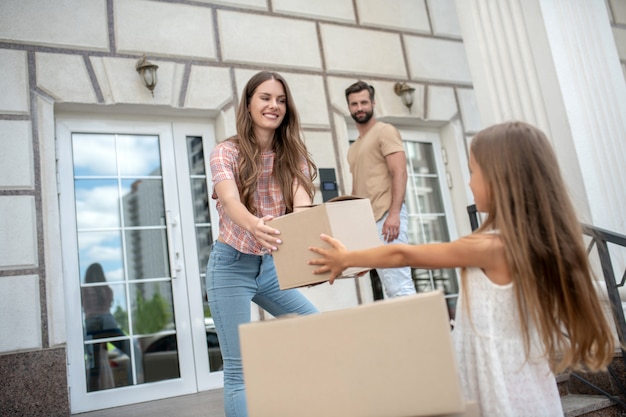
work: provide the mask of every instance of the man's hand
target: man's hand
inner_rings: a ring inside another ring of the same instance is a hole
[[[400,218],[399,214],[395,214],[389,213],[382,227],[382,234],[385,241],[387,243],[391,242],[398,238],[399,234],[400,224]]]

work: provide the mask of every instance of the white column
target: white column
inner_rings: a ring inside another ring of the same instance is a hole
[[[455,0],[483,126],[514,119],[528,121],[544,130],[554,145],[561,167],[582,220],[600,227],[626,234],[626,84],[617,53],[604,0]]]

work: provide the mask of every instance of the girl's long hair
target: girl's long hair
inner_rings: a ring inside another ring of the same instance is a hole
[[[582,236],[582,229],[562,178],[554,152],[543,132],[524,122],[509,122],[490,127],[478,133],[471,143],[471,151],[487,182],[490,202],[487,217],[476,233],[491,229],[498,230],[504,244],[505,254],[517,299],[526,351],[530,350],[530,327],[536,327],[553,371],[559,372],[568,368],[593,370],[604,369],[613,358],[616,342],[599,301]]]
[[[262,159],[257,140],[254,135],[252,118],[248,110],[248,106],[253,95],[258,86],[264,82],[271,79],[279,81],[284,87],[286,98],[286,113],[282,122],[275,132],[273,142],[273,150],[276,154],[274,161],[273,174],[277,179],[280,185],[286,207],[286,214],[293,211],[293,197],[296,184],[304,187],[312,200],[316,189],[313,182],[317,175],[317,168],[311,156],[306,147],[302,137],[299,117],[289,88],[283,77],[276,72],[262,71],[253,76],[246,85],[242,93],[236,115],[237,136],[229,139],[237,143],[239,151],[239,189],[241,201],[252,214],[257,214],[257,208],[254,203],[254,197],[258,179],[262,171]],[[304,164],[308,169],[308,176],[301,171]]]

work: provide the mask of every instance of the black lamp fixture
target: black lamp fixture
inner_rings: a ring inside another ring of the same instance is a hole
[[[136,62],[136,69],[140,76],[144,84],[150,91],[154,98],[154,89],[157,83],[157,72],[158,66],[146,60],[145,53],[142,58]]]
[[[410,113],[414,98],[414,94],[415,88],[412,87],[405,83],[396,82],[394,86],[394,91],[396,95],[400,96],[403,104],[408,108]]]

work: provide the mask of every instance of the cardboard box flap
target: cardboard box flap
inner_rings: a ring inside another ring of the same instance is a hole
[[[361,213],[370,213],[373,220],[374,216],[369,199],[359,199],[357,200],[344,200],[340,202],[333,203],[327,205],[328,218],[333,235],[333,237],[341,241],[345,246],[351,250],[358,250],[370,247],[372,242],[377,242],[382,245],[379,237],[377,228],[375,223],[367,222],[363,222],[356,224],[345,221],[355,215],[356,212]],[[359,233],[355,234],[355,226],[359,227]],[[343,204],[343,201],[350,201],[350,204]]]
[[[331,199],[327,200],[325,204],[342,201],[347,201],[352,200],[363,199],[363,198],[352,195],[344,195],[342,196],[338,196]],[[299,206],[295,206],[295,208],[309,208],[319,206],[319,204],[311,204],[309,205]]]
[[[367,219],[374,219],[373,213],[369,199],[360,199],[349,196],[343,196],[345,199],[335,201],[327,206],[328,218],[332,232],[332,236],[340,241],[350,250],[360,250],[382,245],[375,222],[367,221],[363,221],[355,225],[354,222],[348,222],[344,219],[350,219],[356,212],[363,213],[369,213]],[[353,267],[343,271],[342,276],[345,277],[357,276],[361,272],[367,271],[371,268]],[[359,234],[355,233],[355,226],[359,228]],[[350,204],[341,204],[347,200]],[[320,244],[326,242],[319,240]]]
[[[369,202],[369,199],[364,199],[366,198],[359,197],[352,195],[341,195],[343,196],[338,196],[331,199],[326,202],[329,203],[341,201],[345,201],[361,199],[366,200]]]

